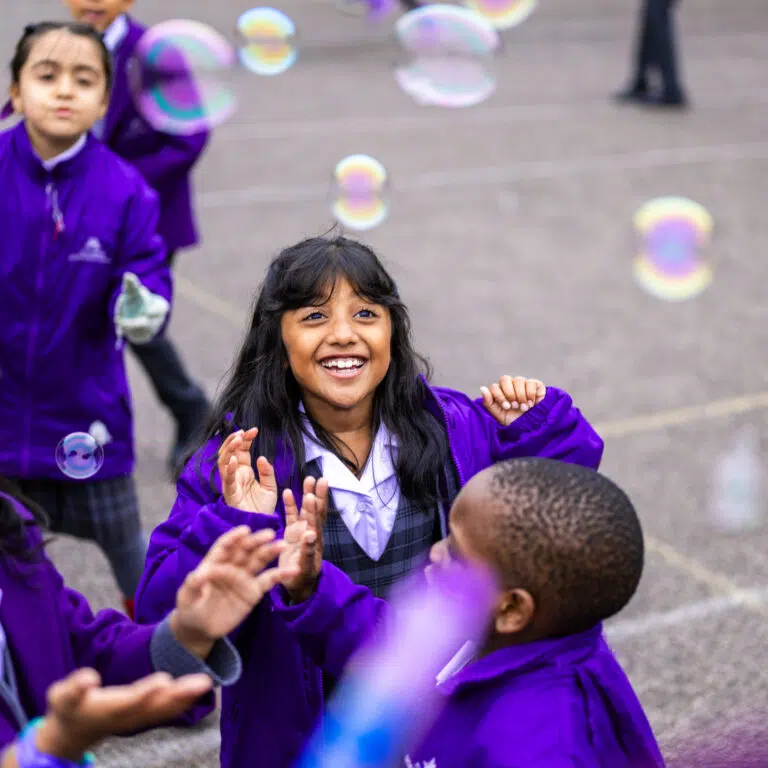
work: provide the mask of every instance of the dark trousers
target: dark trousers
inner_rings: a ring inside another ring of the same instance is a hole
[[[662,80],[662,91],[665,96],[676,97],[682,94],[678,73],[675,36],[675,28],[673,10],[676,0],[645,0],[641,10],[640,29],[635,52],[635,77],[632,83],[632,88],[641,91],[648,90],[648,71],[655,70],[659,72]]]
[[[189,375],[175,346],[164,331],[146,344],[130,345],[133,352],[148,375],[158,398],[174,417],[177,425],[177,442],[186,442],[193,437],[200,423],[207,415],[209,407],[208,399],[201,387]],[[172,251],[167,259],[172,269],[176,253]]]

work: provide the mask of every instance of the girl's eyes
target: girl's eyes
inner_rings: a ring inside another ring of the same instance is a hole
[[[378,317],[377,313],[370,309],[362,309],[354,316],[363,319],[372,319]],[[314,311],[304,316],[303,321],[314,321],[322,319],[324,316],[322,312],[318,311]]]

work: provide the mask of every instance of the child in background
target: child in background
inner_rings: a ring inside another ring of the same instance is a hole
[[[57,765],[69,765],[80,760],[84,751],[112,732],[124,733],[168,720],[194,705],[198,698],[211,689],[211,680],[224,686],[237,680],[242,664],[226,637],[276,583],[295,574],[289,569],[262,570],[278,556],[285,543],[275,541],[271,530],[253,534],[246,528],[235,529],[217,541],[196,570],[185,581],[177,595],[175,610],[158,625],[139,626],[111,609],[93,615],[85,598],[65,586],[61,577],[44,553],[41,524],[45,514],[10,482],[0,476],[0,748],[10,745],[22,730],[21,745],[7,752],[2,767],[38,768],[42,764],[29,759],[34,750],[69,761]],[[29,722],[46,714],[46,691],[53,686],[48,695],[48,714],[42,722]]]
[[[434,725],[403,765],[463,768],[658,768],[665,765],[645,714],[627,678],[603,638],[602,622],[619,612],[633,596],[643,571],[644,547],[641,526],[630,500],[615,484],[599,474],[574,465],[542,459],[522,459],[498,463],[476,475],[460,492],[450,512],[450,535],[433,548],[431,569],[474,563],[493,570],[500,587],[485,642],[476,648],[465,647],[437,679],[446,702]],[[388,606],[322,559],[322,519],[305,500],[308,515],[293,515],[285,537],[295,544],[281,554],[281,564],[303,567],[304,580],[290,580],[294,604],[316,579],[314,594],[306,601],[288,606],[277,588],[271,595],[277,613],[286,620],[308,657],[331,674],[338,675],[359,645],[385,622]]]
[[[378,596],[386,596],[393,585],[427,563],[431,546],[447,534],[447,511],[460,488],[477,472],[508,457],[538,455],[598,467],[604,444],[565,392],[532,379],[502,377],[474,401],[458,391],[431,386],[422,374],[429,366],[413,349],[409,317],[394,282],[369,247],[344,237],[317,237],[285,249],[269,266],[243,347],[219,399],[201,450],[189,461],[178,483],[178,496],[168,520],[153,531],[145,574],[136,596],[139,621],[157,621],[171,610],[180,579],[199,562],[217,536],[236,525],[281,530],[285,522],[284,500],[278,498],[278,486],[299,499],[322,474],[330,510],[325,527],[325,557]],[[278,691],[283,674],[301,673],[304,664],[281,624],[261,610],[241,627],[236,643],[247,662],[242,685],[224,693],[222,703],[222,766],[240,765],[259,743],[265,765],[288,765],[317,714],[313,699],[279,694],[271,702],[248,693],[256,686]],[[271,739],[271,730],[286,721],[296,724],[287,740],[278,744]],[[233,739],[230,735],[248,722],[247,735]]]
[[[158,231],[166,243],[168,266],[173,268],[177,251],[196,245],[199,239],[193,211],[190,174],[203,152],[208,139],[207,133],[187,136],[165,134],[152,128],[136,110],[128,85],[128,64],[145,28],[128,15],[134,0],[65,0],[75,21],[91,24],[104,35],[104,41],[113,58],[114,78],[109,106],[104,119],[94,126],[94,134],[118,155],[135,167],[160,197]],[[146,344],[130,346],[149,376],[158,398],[171,413],[176,423],[176,437],[168,459],[169,469],[175,481],[182,467],[182,458],[201,431],[210,409],[208,399],[200,385],[191,379],[175,346],[166,333],[160,333]]]
[[[16,479],[26,493],[45,509],[53,531],[95,541],[107,556],[130,614],[146,552],[133,477],[133,431],[130,399],[121,341],[144,344],[162,329],[170,309],[171,283],[163,241],[157,234],[158,198],[137,172],[90,136],[89,129],[106,111],[111,78],[111,59],[98,33],[90,26],[71,23],[41,23],[26,27],[11,62],[11,106],[24,120],[0,137],[0,217],[0,372],[0,473]],[[104,464],[90,480],[70,480],[57,465],[57,444],[73,432],[95,432],[97,426],[102,439],[112,438],[104,448]]]

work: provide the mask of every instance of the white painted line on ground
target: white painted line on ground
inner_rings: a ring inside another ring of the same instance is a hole
[[[486,186],[533,180],[562,178],[605,172],[652,169],[703,163],[766,159],[768,155],[768,142],[750,142],[704,146],[656,149],[583,158],[521,162],[512,165],[431,171],[399,179],[395,185],[400,196],[413,192],[447,188]],[[290,186],[254,186],[240,189],[213,191],[201,194],[199,198],[201,208],[208,210],[260,204],[274,204],[323,201],[328,198],[328,187],[325,183]]]
[[[636,434],[649,431],[657,431],[668,427],[684,425],[700,421],[707,421],[768,408],[768,392],[760,392],[754,394],[718,400],[700,405],[677,409],[673,409],[626,419],[608,421],[595,424],[595,428],[604,439]]]
[[[421,129],[438,127],[450,130],[456,127],[467,127],[492,124],[503,125],[511,123],[571,119],[590,119],[608,114],[629,114],[606,98],[597,101],[538,104],[493,107],[488,106],[466,111],[425,110],[415,115],[384,115],[376,117],[355,117],[349,116],[326,119],[304,119],[258,122],[247,124],[226,124],[217,131],[215,141],[217,145],[245,141],[262,140],[277,141],[298,138],[316,138],[322,136],[364,135],[408,133]],[[719,91],[710,93],[696,93],[696,113],[727,108],[746,108],[768,104],[768,91],[750,92]]]
[[[667,611],[652,612],[632,619],[618,620],[606,627],[606,634],[610,642],[624,640],[671,628],[689,624],[740,608],[747,608],[756,604],[765,606],[768,599],[768,587],[743,590],[724,596],[717,596],[688,603]]]

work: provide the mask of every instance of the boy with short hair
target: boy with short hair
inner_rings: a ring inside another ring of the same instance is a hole
[[[665,764],[646,717],[628,679],[603,638],[602,622],[622,609],[634,595],[643,569],[644,547],[640,523],[628,496],[606,477],[580,466],[543,459],[518,459],[497,464],[476,475],[460,493],[451,509],[449,538],[433,546],[431,569],[459,560],[491,567],[499,581],[496,609],[484,643],[459,669],[440,681],[439,690],[447,697],[443,711],[419,747],[405,758],[405,766],[429,765],[441,768],[659,768]],[[303,563],[304,583],[293,587],[294,603],[316,578],[315,593],[302,603],[288,605],[275,590],[272,600],[307,653],[330,675],[340,674],[346,662],[386,614],[388,607],[327,562],[320,564],[322,520],[315,520],[310,534],[283,558]]]

